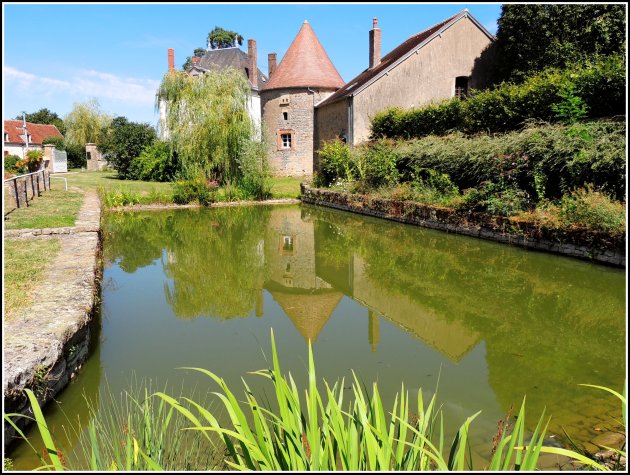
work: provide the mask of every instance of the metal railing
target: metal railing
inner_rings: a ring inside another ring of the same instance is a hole
[[[4,187],[15,200],[16,207],[19,208],[22,206],[28,207],[28,201],[33,199],[36,195],[41,196],[42,190],[50,190],[50,172],[44,169],[38,171],[9,178],[4,180]],[[29,187],[31,192],[29,197]]]

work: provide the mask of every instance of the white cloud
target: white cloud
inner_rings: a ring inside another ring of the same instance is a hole
[[[159,85],[159,81],[147,79],[121,77],[113,74],[91,70],[80,70],[73,73],[66,79],[59,79],[42,76],[19,70],[6,65],[3,69],[3,80],[5,84],[5,93],[9,94],[13,91],[22,94],[37,95],[47,97],[54,95],[66,95],[69,101],[80,100],[85,100],[91,97],[145,106],[153,106],[155,99],[155,93]]]

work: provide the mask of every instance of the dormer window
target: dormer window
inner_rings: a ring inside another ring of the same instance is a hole
[[[9,137],[8,133],[5,132],[4,135],[4,141],[7,142],[9,141]]]

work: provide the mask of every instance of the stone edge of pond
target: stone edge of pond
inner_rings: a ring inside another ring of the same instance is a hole
[[[137,205],[124,206],[111,208],[107,211],[136,211],[159,210],[184,209],[213,208],[247,206],[266,205],[276,205],[297,204],[301,203],[301,200],[296,198],[283,198],[279,199],[274,199],[258,201],[244,201],[222,202],[217,202],[213,203],[209,206],[205,206],[198,204],[159,204]]]
[[[586,233],[582,231],[564,231],[560,232],[542,228],[532,223],[527,223],[508,218],[480,213],[469,213],[465,218],[451,209],[421,204],[415,202],[378,198],[310,187],[307,183],[301,183],[301,202],[400,222],[493,241],[518,246],[527,249],[563,255],[617,267],[626,268],[626,237],[613,238],[606,233]]]
[[[3,371],[4,413],[16,413],[32,417],[32,410],[23,390],[29,387],[37,396],[38,401],[42,407],[69,384],[88,357],[90,337],[90,327],[96,308],[101,276],[100,201],[95,191],[87,191],[74,228],[6,230],[4,234],[5,239],[28,239],[57,238],[62,240],[61,249],[48,269],[43,283],[33,291],[33,304],[12,317],[10,321],[4,321],[3,342],[4,346]],[[5,421],[3,439],[5,454],[14,440],[16,430]],[[14,422],[22,431],[31,421],[24,417],[14,418]]]

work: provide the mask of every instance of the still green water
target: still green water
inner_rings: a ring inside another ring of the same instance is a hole
[[[45,412],[51,427],[67,448],[76,443],[76,437],[63,435],[68,413],[83,428],[88,420],[83,395],[102,402],[106,383],[114,394],[129,388],[134,380],[145,378],[161,388],[167,381],[174,397],[195,390],[218,390],[210,380],[176,368],[186,366],[206,368],[224,377],[233,391],[242,396],[242,376],[254,391],[271,393],[266,379],[246,373],[269,366],[270,331],[273,327],[283,372],[291,372],[298,384],[306,385],[307,340],[312,340],[318,376],[332,382],[344,376],[349,386],[352,368],[368,388],[376,380],[386,407],[390,407],[402,382],[414,397],[419,387],[429,396],[436,390],[445,412],[447,433],[451,434],[467,417],[482,409],[481,415],[472,423],[471,441],[476,457],[487,458],[498,423],[513,406],[515,413],[527,395],[527,426],[532,430],[544,406],[552,416],[547,443],[559,443],[563,428],[578,442],[588,441],[599,433],[594,429],[622,416],[616,399],[602,392],[578,386],[582,382],[622,389],[625,373],[625,271],[571,259],[308,205],[296,206],[180,210],[106,214],[104,218],[104,269],[100,328],[93,352],[80,374]],[[37,467],[37,462],[24,444],[11,453],[16,469]]]

